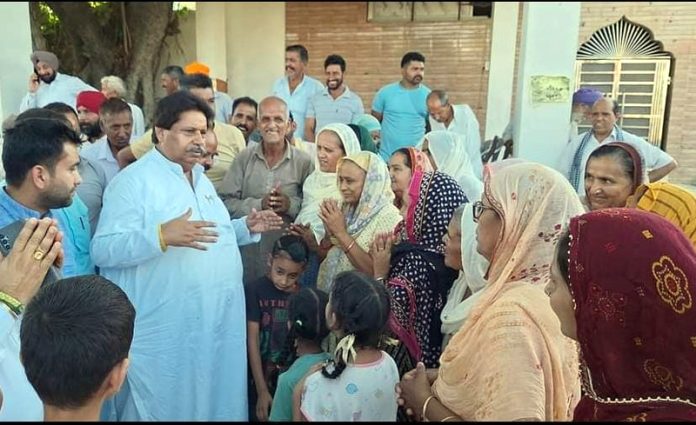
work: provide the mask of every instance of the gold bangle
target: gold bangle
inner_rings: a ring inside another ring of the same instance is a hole
[[[445,422],[451,419],[454,419],[459,417],[456,415],[451,415],[453,416],[449,416],[441,420],[441,422]]]
[[[352,242],[346,249],[345,252],[348,253],[353,247],[356,243],[356,241],[354,238]]]
[[[17,316],[21,315],[23,309],[23,305],[19,300],[8,294],[0,291],[0,301],[16,314]]]
[[[434,395],[430,395],[425,401],[422,408],[422,412],[421,417],[422,421],[427,421],[426,414],[427,408],[431,400],[435,398],[435,396]]]
[[[163,235],[162,228],[162,224],[158,224],[158,232],[160,248],[162,252],[166,252],[167,248],[168,247]]]

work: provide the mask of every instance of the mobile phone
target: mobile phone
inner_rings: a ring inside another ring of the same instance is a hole
[[[0,229],[0,251],[4,257],[8,256],[17,237],[24,226],[26,220],[18,220]],[[61,279],[61,274],[59,269],[55,266],[51,265],[41,285],[41,286],[52,283]]]

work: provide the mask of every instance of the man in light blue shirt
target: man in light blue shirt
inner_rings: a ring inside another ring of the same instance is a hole
[[[95,88],[87,84],[78,77],[62,74],[58,72],[59,62],[55,54],[45,51],[34,51],[30,57],[34,70],[30,78],[29,87],[29,91],[22,100],[19,110],[20,113],[31,108],[40,108],[50,103],[57,102],[62,102],[76,109],[76,99],[79,92],[86,91],[97,91]]]
[[[82,182],[77,168],[80,161],[77,147],[80,143],[79,135],[68,126],[61,115],[53,111],[38,109],[32,109],[19,115],[15,121],[5,132],[5,142],[2,158],[6,173],[7,184],[0,189],[0,228],[20,219],[50,217],[58,221],[59,228],[64,234],[63,244],[65,255],[62,271],[64,277],[95,273],[89,254],[90,229],[87,208],[75,194],[77,186]]]
[[[381,132],[380,155],[387,162],[393,152],[404,147],[413,147],[420,142],[425,133],[425,128],[428,115],[426,104],[426,99],[431,90],[422,83],[425,65],[425,57],[417,52],[407,52],[401,60],[402,80],[382,87],[377,93],[373,101],[371,113],[381,122]]]
[[[309,100],[324,89],[323,85],[317,80],[309,76],[305,75],[305,68],[308,62],[308,51],[303,45],[291,45],[286,48],[285,59],[285,70],[286,76],[279,78],[274,84],[272,90],[273,95],[279,97],[285,101],[289,107],[297,124],[296,134],[304,136],[305,132],[304,127]]]
[[[315,133],[328,124],[338,123],[349,124],[365,112],[362,100],[356,93],[349,90],[348,86],[344,84],[344,75],[346,68],[346,61],[340,55],[329,55],[325,60],[324,64],[327,87],[312,98],[308,105],[305,127],[304,140],[315,143]]]

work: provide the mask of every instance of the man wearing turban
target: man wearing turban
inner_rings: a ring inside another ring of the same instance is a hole
[[[76,98],[78,94],[83,91],[99,91],[77,77],[64,74],[58,72],[59,66],[59,61],[54,53],[46,51],[34,51],[30,57],[34,70],[30,77],[28,91],[21,103],[19,110],[20,113],[31,108],[40,108],[50,103],[57,102],[62,102],[76,109]]]

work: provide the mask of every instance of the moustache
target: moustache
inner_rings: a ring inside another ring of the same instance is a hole
[[[198,145],[195,145],[186,149],[186,152],[189,153],[195,154],[201,156],[205,154],[206,152],[206,150],[202,147]]]

